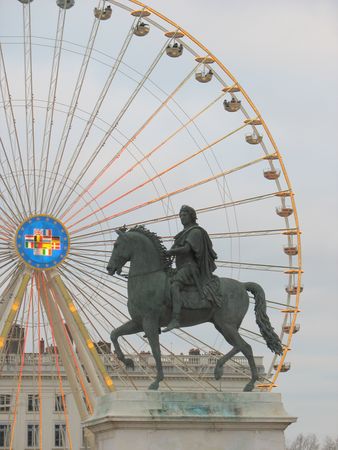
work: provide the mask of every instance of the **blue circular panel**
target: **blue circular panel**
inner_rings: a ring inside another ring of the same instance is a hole
[[[37,215],[31,217],[21,224],[16,234],[16,249],[22,260],[28,265],[36,269],[47,269],[55,267],[62,262],[67,255],[69,248],[69,239],[67,231],[61,222],[52,217],[43,215]]]

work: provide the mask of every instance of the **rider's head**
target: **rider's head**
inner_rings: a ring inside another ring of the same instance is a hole
[[[197,215],[195,209],[187,205],[183,205],[180,210],[180,215],[181,213],[181,212],[185,212],[189,214],[190,217],[192,222],[195,223],[196,223],[197,219]]]

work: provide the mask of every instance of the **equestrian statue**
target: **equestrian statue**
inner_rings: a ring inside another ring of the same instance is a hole
[[[109,275],[121,274],[123,266],[130,260],[130,267],[128,277],[128,309],[131,320],[112,331],[111,338],[118,359],[124,363],[126,367],[133,367],[134,363],[130,358],[126,358],[121,349],[118,340],[120,336],[130,335],[143,331],[148,339],[156,363],[157,375],[155,381],[149,385],[149,389],[157,390],[164,377],[162,368],[159,335],[162,326],[164,332],[183,327],[189,327],[204,323],[211,323],[233,348],[217,360],[214,372],[215,379],[220,379],[223,373],[223,365],[232,357],[240,352],[247,358],[251,373],[251,378],[244,388],[244,391],[252,391],[258,376],[251,346],[242,338],[238,331],[249,305],[248,291],[254,295],[256,320],[262,336],[270,350],[277,354],[281,354],[283,349],[279,338],[273,329],[266,313],[266,305],[265,294],[261,286],[252,282],[242,282],[228,278],[219,278],[215,274],[217,256],[213,248],[211,240],[207,232],[197,224],[196,212],[191,206],[183,205],[179,214],[183,229],[175,238],[173,246],[168,251],[158,236],[143,226],[136,226],[128,230],[124,228],[117,231],[118,237],[115,243],[107,268]],[[176,269],[171,268],[174,259],[176,263]]]

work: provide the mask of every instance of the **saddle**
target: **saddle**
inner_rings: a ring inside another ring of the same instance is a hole
[[[191,284],[189,285],[185,285],[183,289],[180,291],[181,297],[183,304],[183,308],[190,309],[208,309],[215,306],[220,307],[222,303],[222,297],[219,277],[213,275],[202,287],[203,294],[204,294],[202,298],[196,286]],[[170,282],[173,278],[173,274],[170,278]]]

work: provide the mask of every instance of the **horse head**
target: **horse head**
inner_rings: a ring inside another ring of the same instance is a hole
[[[108,273],[112,276],[116,273],[119,275],[122,271],[122,269],[126,262],[131,259],[132,247],[125,228],[121,228],[123,229],[116,230],[118,237],[114,244],[113,250],[108,264],[107,269]]]

